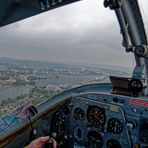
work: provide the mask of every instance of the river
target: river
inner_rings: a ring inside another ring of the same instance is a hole
[[[52,85],[56,86],[59,85],[63,85],[67,84],[69,86],[73,86],[87,83],[96,81],[97,82],[109,82],[109,73],[107,70],[99,75],[92,75],[94,76],[88,75],[63,75],[57,78],[46,79],[36,80],[34,81],[36,85],[36,86],[41,87],[46,87],[48,85]],[[4,86],[0,86],[0,101],[3,100],[10,98],[13,98],[19,96],[23,94],[29,93],[29,90],[32,88],[29,86],[22,86],[6,85],[2,85]],[[121,75],[121,72],[117,72],[118,75]]]
[[[0,86],[0,101],[3,100],[10,98],[13,98],[19,96],[23,94],[29,93],[29,90],[32,88],[29,86],[21,86],[7,85],[2,85],[4,86]]]
[[[101,80],[105,82],[107,80],[103,80],[106,79],[106,76],[99,76],[99,78],[96,74],[96,76],[83,76],[77,75],[79,76],[62,76],[58,78],[45,79],[37,80],[33,81],[37,84],[35,85],[41,87],[46,87],[48,85],[52,85],[56,86],[59,85],[63,85],[68,84],[70,86],[78,85],[84,83],[82,84],[87,83],[88,83],[99,79],[100,81],[98,82],[101,82]]]

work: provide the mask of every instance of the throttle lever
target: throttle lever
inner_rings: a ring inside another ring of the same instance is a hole
[[[44,148],[55,148],[54,145],[54,140],[55,139],[51,138],[44,144]]]

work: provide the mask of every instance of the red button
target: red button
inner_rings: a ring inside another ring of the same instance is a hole
[[[120,103],[124,103],[124,99],[120,99],[119,102]]]

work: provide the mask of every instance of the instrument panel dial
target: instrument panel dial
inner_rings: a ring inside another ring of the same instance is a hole
[[[107,142],[107,143],[106,147],[109,148],[121,148],[121,146],[119,142],[113,139],[109,139]]]
[[[95,131],[90,131],[87,136],[88,140],[88,144],[90,148],[101,148],[103,144],[103,139],[101,135]]]
[[[74,111],[74,115],[73,115],[75,120],[83,121],[85,118],[85,114],[84,110],[80,108],[76,108]]]
[[[107,127],[107,131],[110,132],[114,133],[115,134],[120,134],[123,130],[123,125],[119,119],[115,118],[111,118],[108,120]]]
[[[105,123],[106,117],[105,119],[105,114],[103,109],[96,106],[89,106],[87,113],[87,118],[89,123],[93,126],[98,128],[99,127],[103,127]]]

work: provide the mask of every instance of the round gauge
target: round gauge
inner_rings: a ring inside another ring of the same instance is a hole
[[[75,120],[78,120],[83,121],[85,118],[85,112],[80,108],[76,108],[74,111],[74,115],[73,115]]]
[[[109,132],[111,132],[115,134],[120,134],[123,130],[123,125],[119,119],[115,118],[111,118],[109,119],[107,125],[108,123],[107,130]]]
[[[92,106],[88,108],[87,114],[88,122],[92,125],[96,127],[102,127],[105,123],[105,115],[104,110],[96,106]]]
[[[109,148],[121,148],[121,146],[119,142],[113,139],[111,139],[107,141],[106,147]]]
[[[88,140],[88,144],[90,148],[101,148],[103,144],[103,139],[101,135],[95,131],[90,131],[87,136]]]

